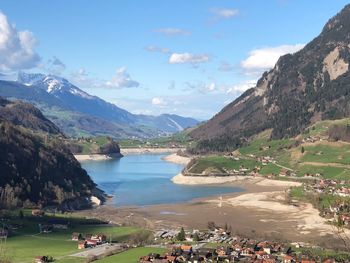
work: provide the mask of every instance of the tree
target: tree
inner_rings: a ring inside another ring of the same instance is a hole
[[[22,210],[20,210],[19,213],[19,218],[22,219],[24,218],[24,214]]]
[[[199,233],[195,233],[193,236],[193,241],[196,241],[197,242],[201,240],[198,234]]]
[[[302,145],[301,150],[302,155],[305,151],[304,147]]]
[[[180,241],[184,241],[185,239],[185,232],[183,228],[183,226],[177,236],[177,240]]]

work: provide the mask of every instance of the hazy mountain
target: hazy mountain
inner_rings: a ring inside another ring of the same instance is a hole
[[[97,97],[91,95],[80,89],[63,78],[52,75],[36,74],[28,74],[20,71],[17,81],[0,81],[0,95],[9,98],[15,98],[28,101],[34,104],[42,110],[45,115],[57,125],[67,134],[76,136],[85,135],[107,135],[120,138],[131,137],[144,138],[157,136],[177,132],[189,127],[196,125],[198,121],[194,119],[173,115],[164,114],[159,116],[137,115],[120,108]]]
[[[350,74],[349,70],[350,56],[350,5],[347,5],[341,12],[327,22],[319,36],[314,39],[301,50],[294,54],[288,54],[280,58],[273,69],[263,74],[255,87],[248,90],[227,106],[209,121],[192,132],[193,137],[206,142],[206,147],[204,143],[200,144],[202,148],[226,150],[228,144],[231,149],[238,145],[248,137],[266,129],[272,129],[271,138],[279,138],[293,136],[299,134],[309,125],[319,120],[339,118],[350,116]]]

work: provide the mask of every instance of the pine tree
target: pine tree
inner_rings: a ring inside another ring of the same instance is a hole
[[[185,239],[185,232],[183,228],[183,226],[177,236],[177,240],[180,241],[184,241]]]

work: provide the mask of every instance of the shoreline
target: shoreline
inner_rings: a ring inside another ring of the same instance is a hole
[[[137,226],[153,230],[166,229],[177,229],[181,227],[193,229],[206,228],[210,220],[219,225],[229,224],[235,232],[248,236],[268,237],[277,240],[287,240],[291,242],[306,242],[318,245],[325,244],[336,246],[340,244],[339,238],[334,227],[330,225],[327,219],[321,217],[318,210],[309,203],[297,202],[288,202],[287,195],[289,187],[302,185],[298,182],[273,180],[261,177],[247,176],[213,177],[203,176],[185,176],[180,173],[171,179],[175,184],[190,185],[224,185],[242,188],[245,191],[198,198],[183,203],[137,206],[117,207],[107,203],[92,209],[78,212],[81,216],[99,218],[120,225]],[[179,156],[174,152],[162,158],[165,161],[186,165],[192,158]]]
[[[154,154],[169,153],[176,154],[177,151],[182,150],[184,149],[182,148],[122,148],[124,149],[120,149],[120,153],[118,154],[73,154],[75,158],[79,161],[102,161],[114,159],[123,157],[124,155],[139,154]],[[184,164],[183,160],[182,162],[178,164]],[[165,156],[164,160],[168,161]],[[187,157],[182,157],[185,158]]]
[[[222,176],[218,177],[210,176],[186,176],[180,173],[172,178],[173,183],[177,184],[186,185],[211,185],[229,184],[242,183],[256,184],[262,186],[267,186],[288,187],[299,186],[303,185],[299,182],[289,181],[274,180],[261,177],[249,176]]]
[[[112,222],[118,225],[126,225],[142,227],[156,231],[162,229],[178,229],[182,227],[190,229],[197,229],[206,228],[210,220],[219,225],[229,224],[236,233],[244,234],[244,236],[267,237],[277,240],[287,240],[291,242],[307,242],[319,245],[333,241],[328,244],[336,246],[340,244],[339,239],[333,226],[328,223],[327,219],[321,217],[317,209],[310,204],[301,202],[295,203],[286,202],[286,191],[296,182],[279,181],[262,178],[250,178],[245,180],[238,180],[225,183],[226,185],[243,188],[244,192],[238,192],[212,196],[197,198],[187,202],[171,204],[162,204],[142,206],[116,207],[108,203],[90,210],[76,212],[83,216],[95,217]]]
[[[102,161],[109,160],[117,158],[120,158],[124,156],[121,154],[74,154],[74,156],[79,162],[84,161]]]
[[[185,148],[150,148],[145,147],[141,148],[121,148],[120,151],[122,155],[137,154],[150,154],[167,153],[175,153],[180,150],[182,150]]]

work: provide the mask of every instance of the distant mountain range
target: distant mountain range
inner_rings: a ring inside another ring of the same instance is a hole
[[[141,115],[133,114],[101,99],[97,96],[93,96],[75,86],[65,79],[54,75],[36,74],[28,74],[20,71],[17,81],[0,81],[0,95],[7,98],[24,100],[34,104],[53,122],[65,133],[72,136],[106,135],[118,138],[146,138],[169,134],[181,131],[186,128],[195,126],[199,123],[197,120],[176,115],[164,114],[157,116]]]
[[[301,133],[310,125],[320,120],[341,118],[350,116],[350,73],[349,69],[350,59],[350,5],[346,5],[343,10],[330,20],[324,27],[320,35],[314,39],[301,50],[293,54],[288,54],[280,57],[274,68],[268,72],[265,72],[254,87],[246,91],[238,98],[227,106],[210,120],[191,132],[191,136],[200,141],[197,151],[224,151],[236,148],[246,141],[252,136],[266,130],[271,130],[271,138],[281,138],[294,136]]]

